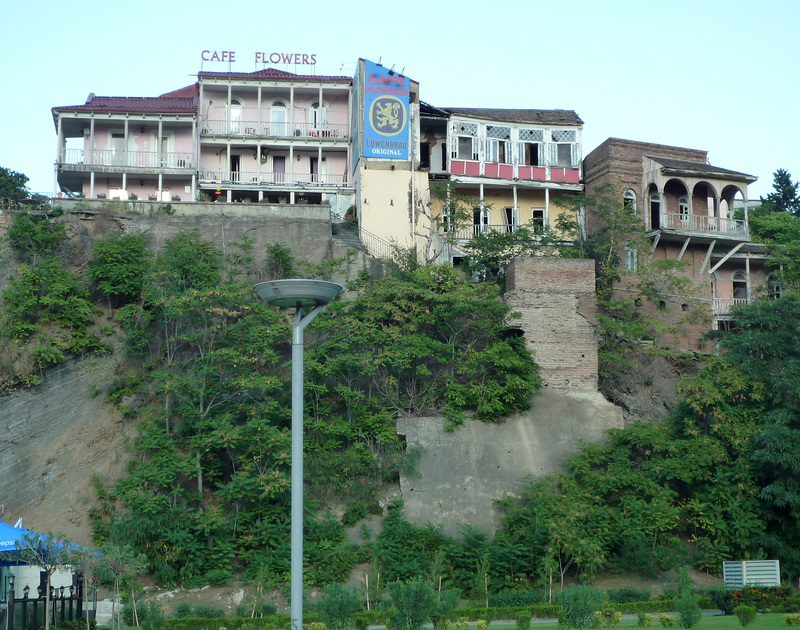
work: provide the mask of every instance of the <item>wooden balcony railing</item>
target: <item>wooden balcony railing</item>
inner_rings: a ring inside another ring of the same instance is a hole
[[[348,124],[341,124],[327,123],[320,125],[313,123],[240,121],[206,120],[201,124],[201,136],[229,136],[246,138],[292,138],[334,140],[348,139],[350,131]]]
[[[348,184],[343,174],[320,174],[271,172],[267,171],[255,172],[215,170],[203,169],[199,173],[199,181],[203,183],[233,183],[256,186],[265,185],[311,185],[316,186]]]
[[[192,153],[188,152],[169,152],[158,154],[158,152],[103,150],[64,149],[59,153],[59,163],[63,165],[117,167],[123,168],[128,167],[146,169],[161,169],[165,168],[182,169],[193,169]]]
[[[744,220],[709,216],[674,213],[660,213],[660,228],[665,229],[670,229],[683,231],[749,237],[748,225]]]

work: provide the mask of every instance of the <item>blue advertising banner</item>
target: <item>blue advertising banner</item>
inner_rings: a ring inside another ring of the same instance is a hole
[[[404,160],[409,160],[409,79],[365,59],[363,157]]]

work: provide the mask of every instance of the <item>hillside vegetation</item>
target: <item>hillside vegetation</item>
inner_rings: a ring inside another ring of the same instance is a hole
[[[434,526],[416,527],[404,518],[401,500],[389,504],[379,536],[363,526],[360,543],[349,540],[344,529],[379,511],[377,489],[414,462],[395,433],[394,420],[403,415],[445,414],[456,428],[465,421],[494,422],[527,406],[539,383],[536,365],[520,338],[506,333],[509,315],[495,283],[470,283],[448,266],[429,266],[378,279],[365,277],[350,287],[351,298],[331,305],[307,331],[306,396],[306,461],[309,501],[306,537],[306,580],[311,586],[345,581],[356,563],[368,563],[384,583],[421,576],[480,598],[573,574],[590,580],[601,571],[638,571],[645,575],[687,564],[715,573],[725,558],[780,558],[785,574],[800,572],[797,544],[800,487],[800,300],[791,292],[734,312],[740,333],[716,338],[723,356],[708,356],[703,370],[681,382],[682,401],[663,422],[638,424],[611,433],[605,445],[587,444],[562,474],[532,481],[522,497],[503,499],[504,523],[494,537],[465,525],[462,538],[454,541]],[[101,507],[93,513],[95,542],[127,546],[146,555],[149,572],[163,584],[225,584],[238,572],[265,584],[285,581],[289,567],[289,315],[259,302],[253,293],[254,255],[246,238],[224,256],[195,233],[180,234],[152,252],[146,235],[121,233],[94,242],[90,260],[68,265],[58,255],[65,236],[58,217],[18,214],[8,235],[19,266],[1,300],[4,388],[35,386],[39,371],[73,357],[115,352],[118,368],[111,386],[95,393],[118,407],[136,429],[128,475],[112,485],[95,484]],[[630,311],[612,304],[602,275],[607,366],[623,366],[633,346],[624,331],[643,330]],[[335,265],[311,266],[295,261],[286,246],[274,245],[266,252],[266,276],[328,276]],[[597,242],[576,251],[610,262]]]

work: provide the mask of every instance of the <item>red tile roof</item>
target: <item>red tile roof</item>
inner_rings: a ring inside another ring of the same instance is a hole
[[[583,121],[578,116],[574,110],[506,109],[441,107],[438,109],[458,115],[504,122],[570,125],[582,125]]]
[[[171,92],[167,95],[156,97],[97,97],[92,92],[87,99],[86,104],[80,105],[53,107],[53,111],[59,110],[82,111],[129,112],[144,113],[195,113],[197,109],[197,96],[173,96]],[[182,88],[179,92],[189,88]]]

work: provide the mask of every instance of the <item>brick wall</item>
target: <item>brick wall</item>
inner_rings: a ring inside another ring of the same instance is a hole
[[[546,386],[554,388],[572,388],[596,390],[598,362],[595,329],[597,310],[595,287],[594,261],[550,258],[517,258],[507,268],[507,285],[506,302],[513,310],[521,314],[521,318],[512,321],[523,330],[528,348],[534,352],[536,362],[541,366],[541,375]]]

